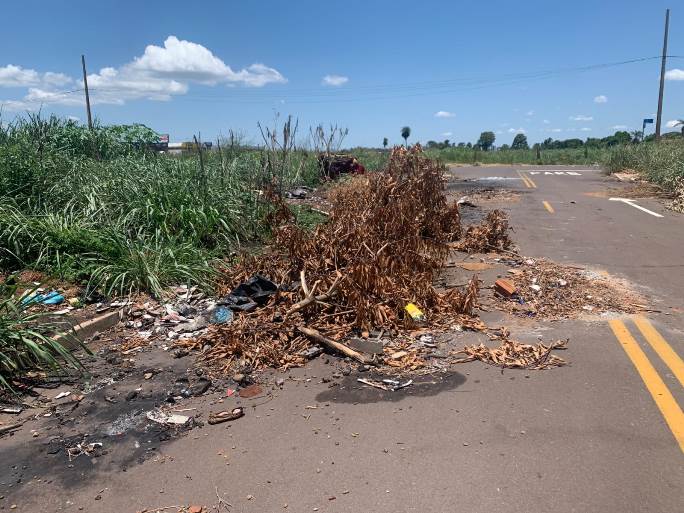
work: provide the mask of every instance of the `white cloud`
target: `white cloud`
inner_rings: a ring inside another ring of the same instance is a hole
[[[10,64],[4,67],[0,67],[0,86],[5,87],[26,87],[42,85],[53,86],[63,86],[73,81],[71,78],[61,73],[48,72],[44,73],[40,73],[32,69],[27,69],[14,65]]]
[[[550,121],[548,119],[544,119],[542,122],[545,124],[550,124]]]
[[[508,131],[510,133],[522,133],[524,134],[526,132],[524,128],[519,128],[517,129],[513,128],[509,128]]]
[[[454,135],[451,133],[453,132],[444,132],[440,135],[447,137]]]
[[[593,117],[592,116],[582,115],[578,115],[574,116],[571,116],[569,119],[573,121],[593,121]]]
[[[440,118],[451,118],[455,117],[455,114],[451,112],[446,111],[442,111],[440,110],[434,114],[435,117]]]
[[[665,75],[665,79],[668,80],[674,80],[679,81],[684,80],[684,70],[675,68],[675,69],[668,70]]]
[[[625,130],[629,128],[627,125],[615,125],[611,127],[611,129],[616,130]]]
[[[671,120],[666,123],[666,127],[669,128],[673,128],[681,126],[681,123],[677,120]]]
[[[347,76],[336,75],[327,75],[323,77],[322,82],[324,85],[333,86],[338,87],[336,86],[341,86],[345,84],[350,80]]]
[[[78,116],[70,115],[68,117],[69,121],[80,122],[80,118]]]
[[[534,115],[534,110],[529,110],[526,114],[526,116],[530,117]]]
[[[563,131],[561,128],[552,128],[551,127],[550,132],[555,133],[559,133]]]
[[[88,76],[92,104],[122,104],[132,99],[168,100],[177,95],[186,94],[191,83],[213,86],[218,84],[231,85],[241,84],[250,87],[261,87],[267,84],[288,82],[280,72],[261,63],[256,63],[236,72],[207,48],[199,44],[169,36],[164,42],[164,46],[148,45],[141,56],[118,68],[106,67]],[[30,88],[24,99],[3,102],[3,107],[9,110],[20,110],[26,108],[35,108],[42,103],[69,105],[82,104],[82,99],[54,89],[72,82],[82,87],[83,83],[60,73],[40,73],[10,65],[0,69],[0,85],[15,84]]]
[[[580,131],[584,132],[588,132],[592,130],[591,128],[587,127],[583,127],[579,129]]]
[[[603,95],[599,95],[595,97],[594,98],[593,102],[599,104],[606,103],[607,103],[608,99],[607,96]]]

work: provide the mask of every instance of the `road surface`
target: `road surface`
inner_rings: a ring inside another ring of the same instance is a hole
[[[519,199],[501,205],[509,214],[521,254],[590,266],[632,281],[660,312],[596,321],[540,322],[517,328],[516,335],[533,341],[540,332],[547,339],[571,337],[570,347],[564,355],[572,365],[547,371],[504,371],[475,362],[458,367],[448,378],[399,394],[355,389],[355,375],[344,378],[343,387],[330,387],[320,379],[331,374],[334,366],[319,359],[306,368],[293,370],[282,391],[269,400],[257,401],[244,418],[232,423],[194,429],[186,436],[157,448],[156,456],[120,468],[101,468],[98,459],[79,464],[76,475],[67,468],[45,477],[38,461],[18,461],[3,450],[0,474],[0,508],[16,504],[19,511],[133,512],[181,504],[218,505],[217,494],[230,503],[232,512],[321,512],[512,513],[675,512],[684,510],[684,378],[683,365],[684,216],[666,211],[659,200],[637,199],[632,202],[613,200],[615,183],[593,168],[453,167],[451,176],[520,192]],[[34,442],[28,434],[21,435],[29,447]]]

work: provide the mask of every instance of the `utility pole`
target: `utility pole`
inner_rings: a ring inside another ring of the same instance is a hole
[[[665,27],[662,57],[658,105],[655,133],[655,138],[657,142],[660,139],[661,133],[662,111],[666,66],[667,51],[669,24],[669,18],[670,10],[666,9]]]
[[[87,78],[85,59],[84,55],[82,55],[82,64],[83,76],[85,95],[88,123],[89,129],[92,131],[93,127],[91,111]]]

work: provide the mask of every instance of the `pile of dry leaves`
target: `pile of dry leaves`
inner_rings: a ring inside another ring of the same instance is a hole
[[[443,268],[452,243],[460,240],[462,233],[457,203],[448,204],[445,193],[445,167],[425,156],[417,144],[412,149],[395,148],[383,172],[356,177],[329,192],[331,207],[328,220],[311,232],[295,226],[285,204],[281,202],[271,220],[274,232],[273,242],[262,255],[245,257],[240,264],[225,271],[225,292],[257,273],[277,283],[280,289],[264,306],[249,313],[240,313],[231,324],[211,326],[207,334],[194,341],[183,343],[194,348],[205,348],[205,358],[226,370],[238,359],[256,368],[267,366],[285,367],[304,363],[302,353],[312,340],[330,346],[354,332],[359,333],[374,329],[393,334],[416,327],[417,322],[404,308],[413,302],[425,313],[425,322],[432,324],[455,322],[467,327],[483,327],[482,323],[472,317],[479,284],[476,275],[464,290],[454,289],[439,294],[433,286],[434,277]],[[465,236],[467,247],[507,247],[510,243],[506,217],[495,211],[480,226],[468,230]],[[417,359],[409,351],[405,360],[415,367]],[[380,363],[391,361],[388,355]],[[402,359],[395,357],[393,365]]]
[[[490,348],[483,344],[467,346],[455,354],[464,354],[465,356],[451,363],[459,363],[477,360],[502,368],[517,368],[538,370],[551,368],[565,365],[565,360],[553,354],[552,350],[566,349],[569,339],[561,340],[546,344],[540,342],[536,345],[526,344],[510,339],[510,335],[507,330],[501,329],[499,333],[489,338],[502,340],[499,348]]]
[[[614,312],[634,313],[645,308],[643,299],[618,280],[608,275],[543,260],[528,260],[519,261],[519,266],[509,270],[510,279],[515,285],[516,293],[513,298],[497,297],[500,303],[509,312],[549,319],[573,318],[583,314]]]

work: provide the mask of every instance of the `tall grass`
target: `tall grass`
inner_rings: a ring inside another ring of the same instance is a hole
[[[224,257],[243,241],[257,239],[265,234],[263,219],[271,207],[260,192],[275,179],[269,173],[264,151],[204,151],[202,155],[175,156],[145,152],[144,147],[154,136],[144,127],[97,127],[93,131],[69,121],[33,116],[7,125],[0,124],[0,269],[35,268],[66,279],[87,283],[110,294],[144,290],[160,295],[165,286],[176,283],[210,284],[214,259]],[[295,149],[288,158],[288,167],[278,172],[282,186],[314,183],[319,175],[315,156]]]
[[[626,170],[633,170],[642,174],[649,180],[670,190],[675,190],[684,179],[684,140],[679,139],[663,140],[659,143],[651,142],[645,142],[640,144],[617,147],[610,152],[605,161],[605,169],[611,173]]]
[[[66,367],[79,368],[81,363],[57,341],[49,336],[56,331],[64,331],[66,324],[47,319],[42,313],[31,313],[27,311],[26,306],[16,294],[16,285],[0,284],[0,391],[4,389],[12,390],[11,383],[13,378],[30,369],[38,369],[46,371],[62,370]]]
[[[607,153],[607,149],[597,148],[549,149],[541,150],[538,159],[536,150],[532,149],[526,150],[498,150],[482,151],[470,148],[451,147],[447,148],[426,150],[431,157],[436,158],[448,163],[457,163],[472,164],[476,163],[487,164],[506,164],[513,165],[517,164],[566,165],[590,165],[601,162]]]

